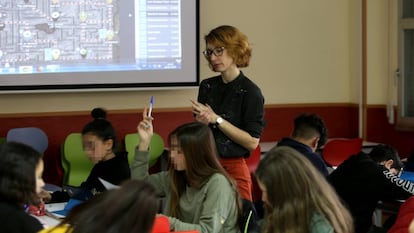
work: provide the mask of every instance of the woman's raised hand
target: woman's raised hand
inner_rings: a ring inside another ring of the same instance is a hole
[[[148,116],[148,108],[144,108],[144,110],[142,114],[143,119],[138,123],[137,127],[137,131],[140,138],[140,141],[138,147],[139,150],[148,150],[149,148],[150,142],[153,135],[153,127],[152,122],[153,118],[150,116]]]

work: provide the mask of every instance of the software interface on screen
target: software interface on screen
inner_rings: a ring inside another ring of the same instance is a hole
[[[153,84],[190,83],[195,84],[198,80],[198,55],[196,55],[198,48],[198,1],[194,0],[0,0],[0,91],[25,86],[70,85],[75,86],[109,84]]]
[[[0,5],[0,57],[0,74],[21,73],[60,72],[72,72],[102,70],[169,69],[181,69],[180,0],[144,0],[131,1],[123,0],[119,1],[105,0],[86,1],[62,0],[37,1],[31,0],[1,0]],[[121,25],[127,31],[121,34],[120,29]]]

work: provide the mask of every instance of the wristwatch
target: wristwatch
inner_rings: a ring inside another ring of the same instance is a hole
[[[221,117],[217,117],[215,124],[215,126],[217,126],[224,122],[224,119]]]

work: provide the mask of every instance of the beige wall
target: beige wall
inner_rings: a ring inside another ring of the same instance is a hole
[[[358,103],[359,99],[360,57],[360,0],[295,0],[262,0],[258,1],[244,0],[200,0],[200,53],[204,48],[203,35],[211,29],[222,24],[230,24],[239,28],[248,35],[253,47],[253,59],[249,68],[243,71],[262,88],[267,104],[304,103],[341,103],[345,102]],[[189,99],[196,98],[197,92],[196,87],[178,90],[163,90],[116,92],[46,93],[26,94],[0,94],[0,113],[80,111],[88,110],[96,106],[103,106],[109,109],[139,109],[146,105],[150,95],[154,94],[157,108],[190,107]],[[369,84],[368,101],[374,103],[386,103],[385,77],[388,61],[384,54],[384,49],[387,45],[387,28],[382,26],[386,23],[382,16],[387,10],[387,4],[377,0],[368,0],[369,14],[368,38],[375,38],[369,46]],[[203,57],[200,58],[201,77],[205,78],[214,75],[208,68]]]
[[[397,13],[397,1],[384,1],[368,0],[367,23],[367,49],[368,53],[367,60],[367,99],[368,103],[377,104],[387,104],[391,103],[395,104],[397,83],[393,81],[394,77],[394,72],[397,67]]]

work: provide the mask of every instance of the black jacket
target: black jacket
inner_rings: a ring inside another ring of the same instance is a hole
[[[31,216],[23,210],[23,207],[0,201],[0,221],[1,225],[0,228],[0,232],[5,233],[35,233],[39,231],[43,228],[42,224],[35,218]]]
[[[327,167],[321,156],[317,153],[313,152],[310,147],[304,144],[290,138],[282,138],[282,140],[276,144],[278,145],[276,146],[287,146],[292,148],[296,150],[302,154],[307,158],[308,158],[313,165],[325,176],[328,176],[328,172]]]
[[[366,154],[362,152],[360,154],[351,156],[341,164],[329,175],[328,179],[336,190],[338,194],[343,200],[348,207],[353,217],[356,233],[366,233],[372,225],[372,215],[379,201],[391,201],[401,199],[405,199],[414,194],[414,184],[408,181],[402,180],[395,176],[387,169],[373,160]]]

